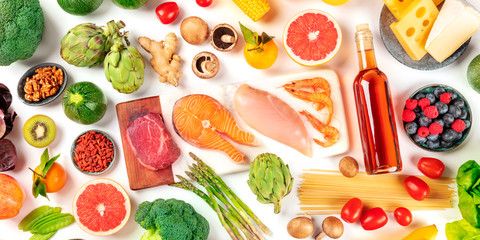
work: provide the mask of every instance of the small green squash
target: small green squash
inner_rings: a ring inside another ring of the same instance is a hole
[[[148,0],[112,0],[113,2],[113,3],[122,8],[129,9],[137,9],[144,5]]]
[[[85,124],[91,124],[96,122],[100,120],[104,115],[106,111],[107,104],[107,100],[105,96],[99,87],[94,84],[90,82],[79,82],[70,86],[65,90],[62,101],[63,108],[64,112],[68,118],[78,123]]]
[[[467,70],[467,78],[470,85],[473,89],[479,93],[480,93],[480,55],[477,55],[470,63]]]
[[[89,14],[96,10],[101,4],[102,4],[103,0],[57,0],[58,3],[63,10],[73,15],[79,15],[81,16]]]

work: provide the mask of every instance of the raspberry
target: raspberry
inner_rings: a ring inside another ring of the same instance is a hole
[[[429,106],[424,108],[424,112],[425,116],[429,117],[429,118],[433,119],[437,118],[439,114],[438,111],[437,107],[433,106]]]
[[[451,100],[452,95],[449,93],[444,93],[440,95],[440,101],[444,102],[444,103],[448,104]]]
[[[432,135],[436,135],[441,133],[443,132],[443,128],[441,124],[435,122],[433,123],[429,126],[429,130]]]
[[[430,102],[427,98],[423,98],[419,100],[418,103],[418,104],[422,109],[422,111],[425,107],[430,106]]]
[[[416,116],[416,115],[412,110],[406,109],[403,112],[402,117],[403,121],[407,122],[411,122],[415,120]]]
[[[407,99],[405,105],[406,108],[412,110],[414,110],[416,108],[417,104],[417,100],[413,99]]]
[[[417,134],[418,136],[424,138],[428,136],[429,134],[430,133],[428,128],[426,127],[420,127]]]
[[[451,126],[452,129],[457,132],[460,133],[464,131],[466,127],[466,125],[464,121],[460,119],[458,119],[454,121]]]

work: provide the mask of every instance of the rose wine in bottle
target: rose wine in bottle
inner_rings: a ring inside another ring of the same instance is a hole
[[[396,172],[402,170],[402,163],[399,148],[395,122],[393,105],[387,79],[384,73],[377,68],[373,44],[373,36],[369,28],[368,24],[361,24],[356,26],[355,40],[358,56],[359,68],[359,72],[353,84],[361,139],[364,155],[365,166],[367,174],[376,174]]]

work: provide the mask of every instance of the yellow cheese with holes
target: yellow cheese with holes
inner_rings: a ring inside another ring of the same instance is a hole
[[[412,3],[416,0],[383,0],[385,4],[392,14],[394,15],[397,20],[401,20],[402,19],[402,15],[405,15],[405,11],[411,3]],[[433,0],[434,4],[438,6],[438,5],[444,1],[445,0]]]
[[[480,13],[464,0],[446,0],[433,26],[426,43],[426,50],[433,58],[439,62],[442,62],[452,54],[476,32],[480,27]]]
[[[390,26],[396,37],[410,58],[414,60],[420,60],[427,52],[425,49],[425,44],[431,29],[439,12],[432,0],[414,0],[405,11],[405,13],[400,21],[396,23],[392,23]]]

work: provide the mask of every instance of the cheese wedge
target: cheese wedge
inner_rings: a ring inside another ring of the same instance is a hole
[[[439,62],[442,62],[452,54],[476,32],[480,27],[480,13],[464,0],[446,0],[429,35],[426,44],[426,50],[433,58]]]
[[[414,0],[383,0],[385,4],[390,11],[395,17],[397,20],[401,20],[403,14],[404,15],[405,15],[405,11],[412,2],[414,2]],[[433,1],[437,7],[441,2],[445,1],[443,0],[433,0]]]
[[[420,60],[427,52],[425,49],[425,44],[429,35],[430,31],[439,12],[432,0],[416,0],[410,4],[406,10],[404,15],[400,21],[392,23],[390,27],[398,40],[411,59],[415,60]]]

